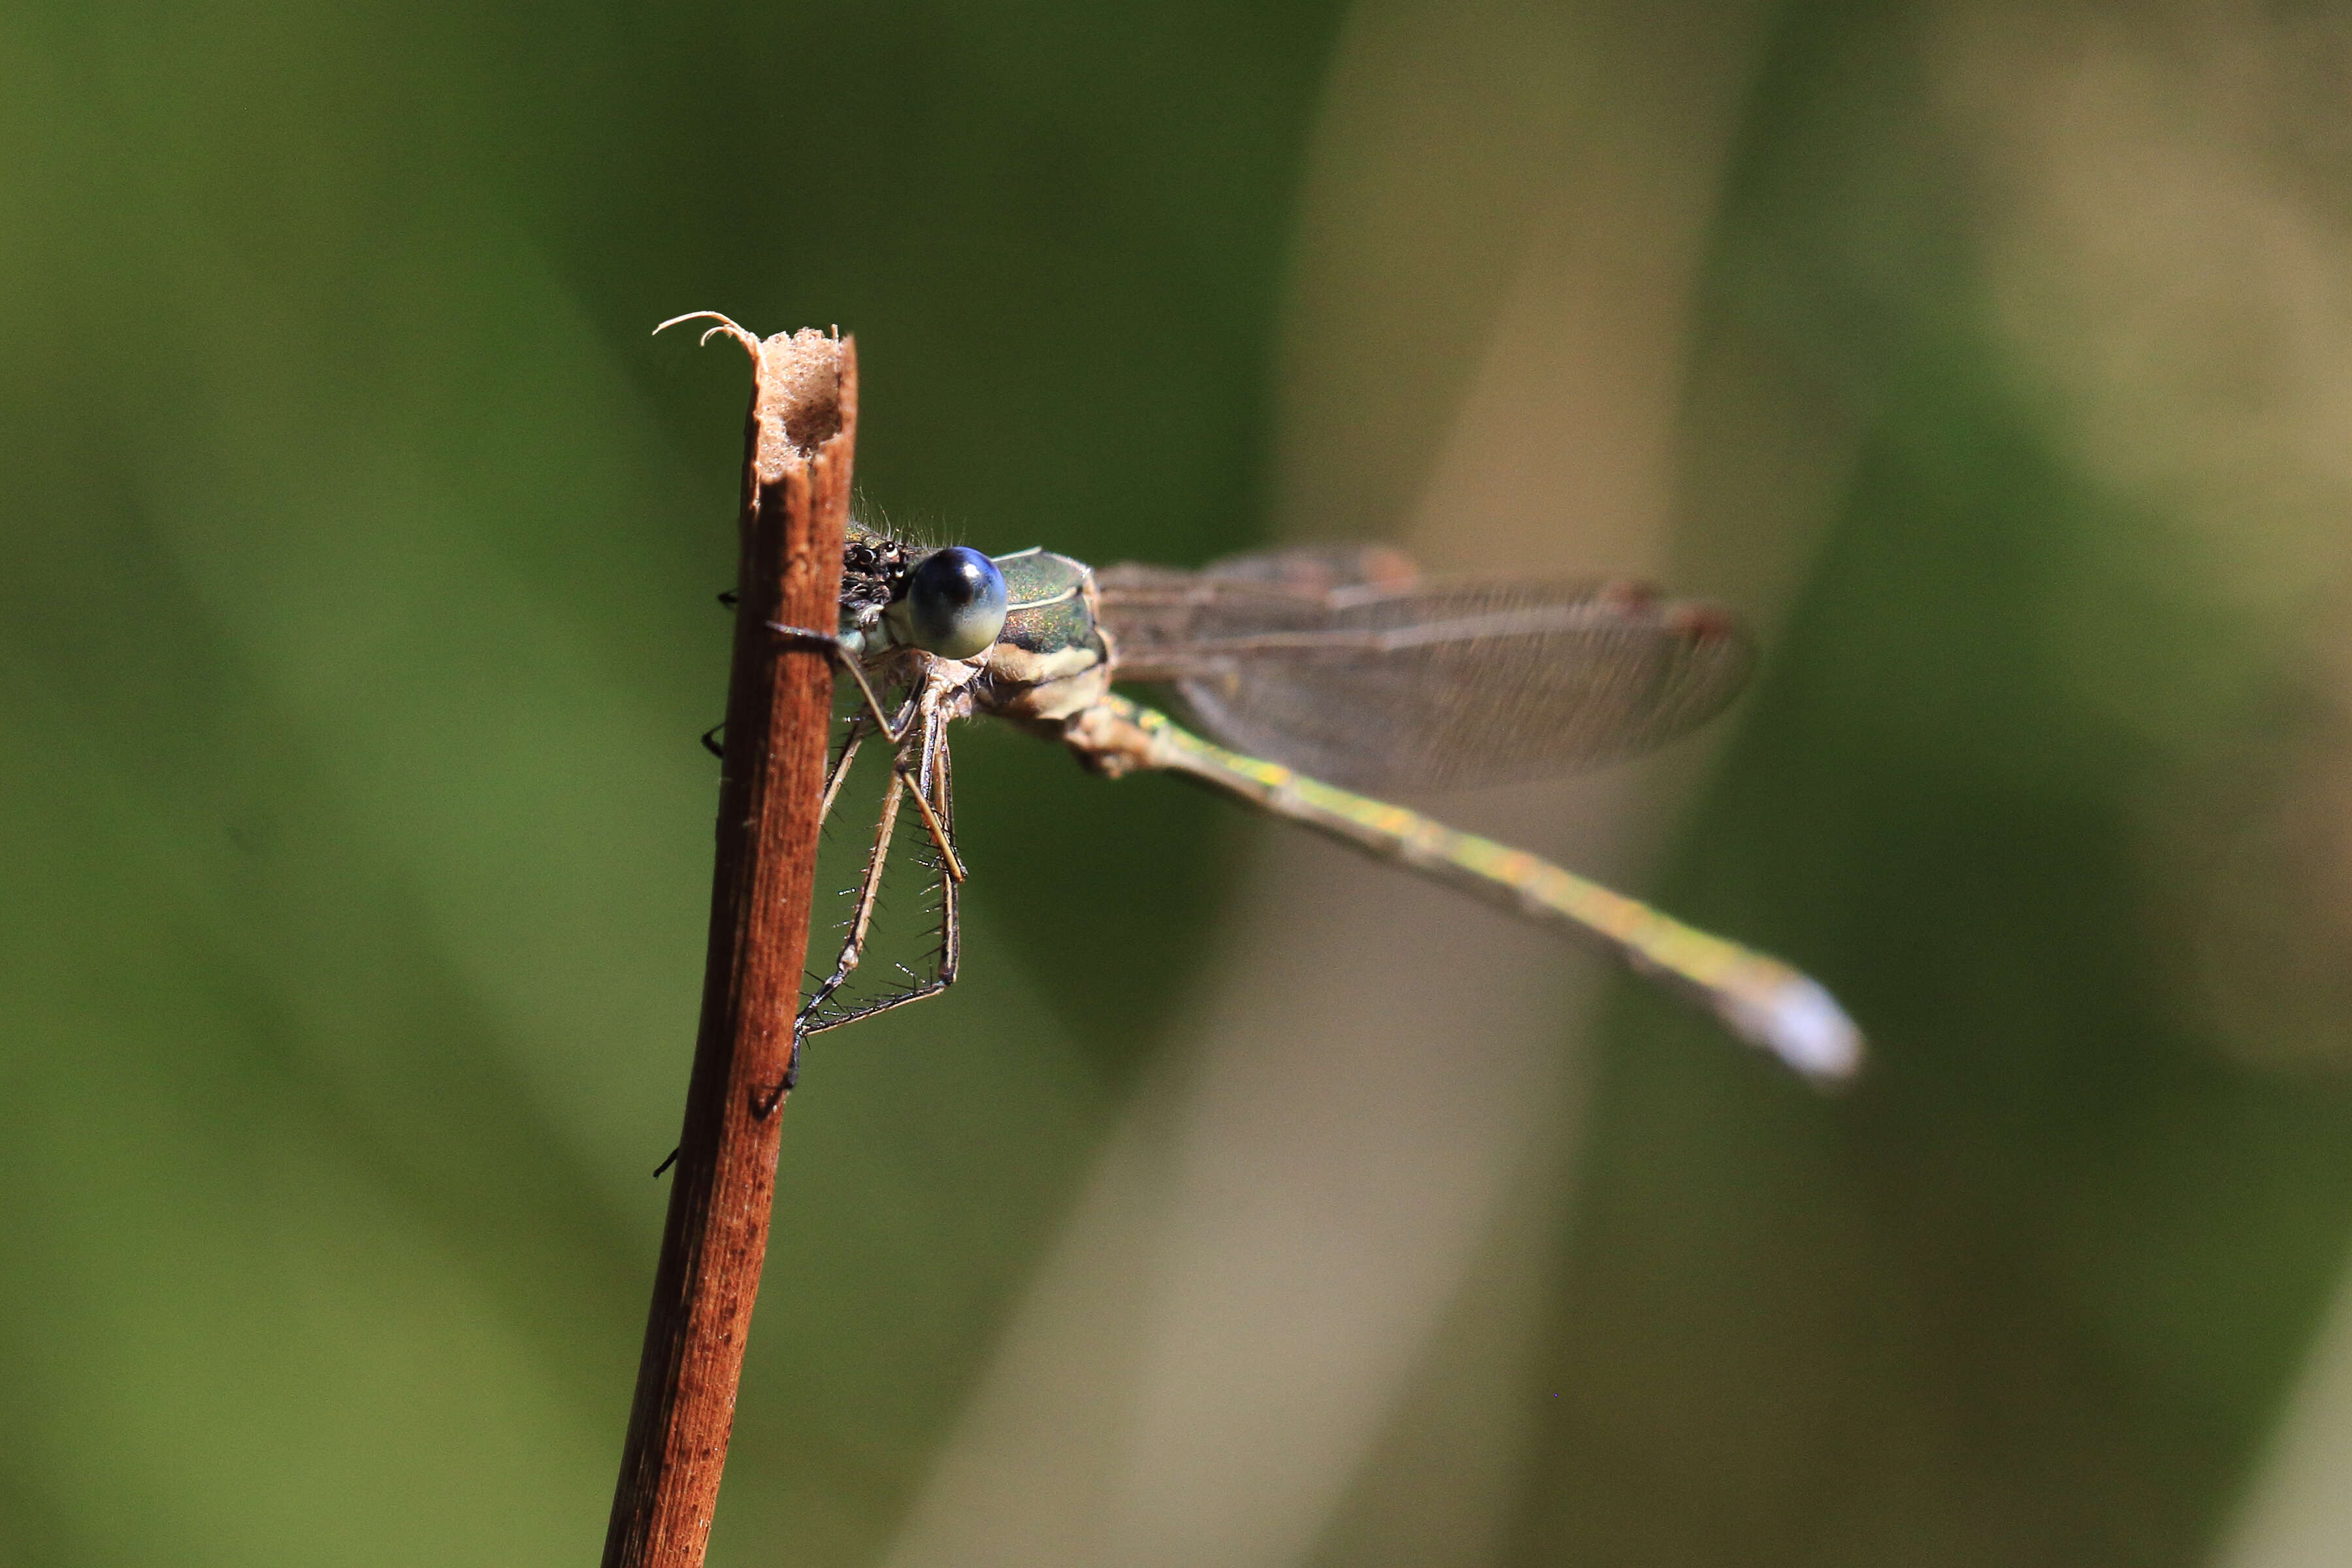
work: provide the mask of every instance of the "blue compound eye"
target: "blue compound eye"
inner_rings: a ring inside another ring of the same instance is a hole
[[[928,556],[911,572],[903,605],[904,623],[909,639],[918,647],[944,658],[967,659],[983,651],[997,640],[1006,615],[1007,589],[1001,572],[986,555],[965,546],[950,546]]]

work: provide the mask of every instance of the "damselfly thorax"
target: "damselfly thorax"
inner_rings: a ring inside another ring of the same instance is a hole
[[[1532,581],[1428,582],[1402,553],[1383,546],[1318,546],[1240,556],[1195,571],[1125,564],[1100,570],[1036,547],[992,558],[963,546],[923,547],[851,524],[836,629],[773,628],[831,647],[857,694],[827,777],[824,809],[832,812],[853,761],[869,740],[891,748],[882,808],[834,969],[809,992],[796,1024],[794,1056],[805,1036],[940,993],[954,982],[961,958],[958,888],[968,873],[955,846],[948,731],[963,718],[993,717],[1063,744],[1097,773],[1167,770],[1581,938],[1707,1006],[1734,1032],[1819,1081],[1845,1078],[1861,1061],[1861,1036],[1825,990],[1788,965],[1695,929],[1525,853],[1355,791],[1440,788],[1551,774],[1650,750],[1719,712],[1748,675],[1753,650],[1735,620],[1710,606],[1665,601],[1642,588]],[[938,870],[937,960],[929,973],[855,1005],[836,1000],[862,961],[901,813],[912,802]],[[1115,681],[1168,687],[1208,740],[1112,690]]]

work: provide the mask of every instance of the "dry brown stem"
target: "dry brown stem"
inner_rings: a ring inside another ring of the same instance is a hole
[[[635,1393],[603,1562],[606,1568],[698,1568],[703,1560],[730,1437],[740,1373],[767,1242],[785,1070],[804,964],[834,667],[823,648],[778,637],[770,626],[835,628],[856,417],[855,342],[808,330],[760,341],[720,317],[717,321],[754,355],[757,371],[746,437],[737,605],[705,989],[678,1154]]]

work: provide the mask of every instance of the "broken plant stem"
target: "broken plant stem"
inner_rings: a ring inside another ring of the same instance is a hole
[[[751,353],[757,372],[746,436],[735,631],[727,710],[709,937],[700,1022],[646,1334],[603,1561],[605,1568],[700,1568],[731,1431],[737,1387],[768,1237],[784,1081],[804,964],[835,674],[827,651],[774,637],[771,626],[835,626],[857,416],[855,342],[809,330],[760,340],[726,319],[698,312]]]

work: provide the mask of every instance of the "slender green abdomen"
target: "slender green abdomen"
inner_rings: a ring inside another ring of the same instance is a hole
[[[1772,1051],[1797,1070],[1821,1081],[1845,1079],[1860,1065],[1861,1035],[1826,991],[1806,976],[1776,960],[1685,924],[1525,851],[1444,826],[1414,811],[1353,794],[1272,763],[1228,751],[1189,732],[1155,710],[1112,696],[1106,701],[1142,735],[1149,765],[1183,773],[1329,836],[1597,943],[1639,970],[1669,982],[1712,1010],[1735,1034]]]

